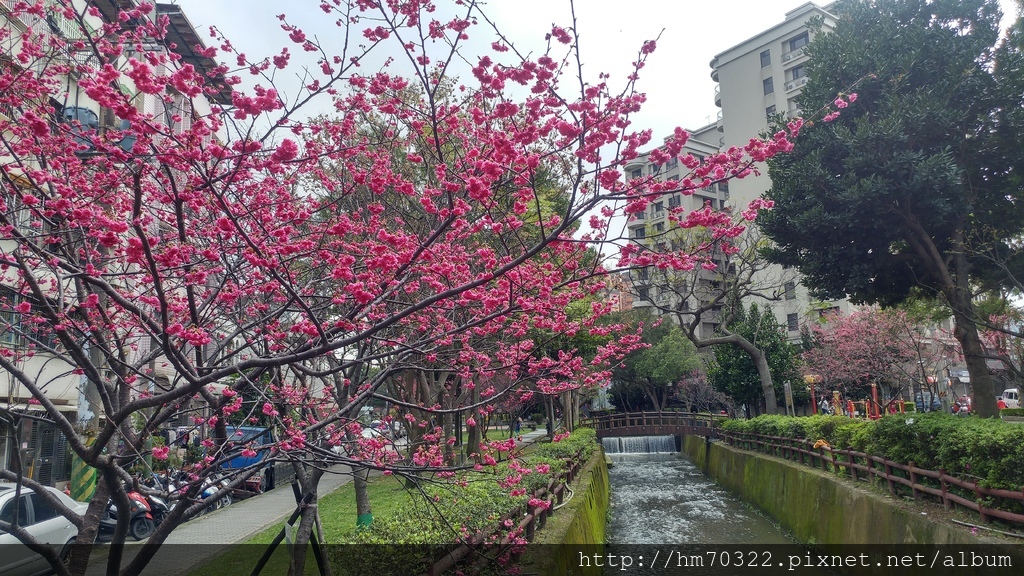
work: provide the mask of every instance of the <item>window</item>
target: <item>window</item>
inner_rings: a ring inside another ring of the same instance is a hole
[[[637,274],[639,279],[645,281],[649,279],[650,273],[649,275],[649,270],[646,268],[641,268],[637,270]]]
[[[729,190],[729,185],[727,180],[724,180],[718,183],[718,190],[721,192],[728,194]],[[728,198],[728,195],[726,195],[726,198]]]
[[[789,40],[786,44],[789,51],[794,51],[799,49],[807,45],[809,40],[808,32],[803,32],[803,33]]]
[[[678,158],[676,157],[672,157],[666,162],[665,166],[666,170],[675,169],[678,165]]]
[[[762,68],[770,66],[771,63],[770,50],[765,50],[760,53],[760,60]]]
[[[46,503],[40,495],[36,493],[32,493],[30,496],[33,508],[34,516],[34,523],[42,522],[50,519],[55,518],[59,515],[56,510]]]
[[[642,286],[638,288],[638,297],[643,300],[649,300],[649,286]]]
[[[653,164],[649,166],[649,175],[653,175],[657,174],[660,170],[660,165]]]
[[[633,169],[630,173],[630,178],[640,178],[643,176],[643,172],[641,168]]]
[[[788,73],[791,80],[795,80],[806,76],[806,68],[802,65],[798,65],[789,70]]]
[[[798,331],[798,315],[795,313],[787,314],[787,331],[793,332]]]
[[[669,208],[679,207],[681,204],[681,197],[678,195],[674,195],[669,198]]]
[[[774,92],[773,79],[770,77],[763,80],[763,90],[765,95],[771,94]]]
[[[0,287],[0,345],[21,346],[37,345],[53,349],[57,341],[53,330],[47,328],[45,323],[40,322],[34,318],[39,309],[35,303],[8,288]],[[30,320],[24,320],[22,312],[15,307],[27,300],[33,303],[29,315]]]
[[[790,281],[784,283],[784,296],[785,300],[793,300],[796,298],[795,291],[795,282]]]
[[[18,525],[23,526],[28,525],[28,517],[27,513],[28,503],[28,494],[22,494],[19,500],[18,513]],[[14,507],[15,501],[12,497],[4,506],[2,511],[0,511],[0,521],[11,523],[14,519]]]
[[[765,111],[766,119],[770,120],[772,116],[776,113],[776,107],[774,104],[767,107],[766,107]]]
[[[193,114],[192,101],[184,95],[177,93],[171,93],[171,103],[165,103],[165,125],[169,127],[173,134],[179,135],[191,129]]]
[[[654,225],[654,228],[655,232],[659,232],[659,233],[664,231],[664,223],[659,222]]]
[[[656,216],[664,211],[664,204],[662,201],[658,201],[653,204],[653,210]]]
[[[634,232],[634,238],[639,239],[643,239],[646,237],[645,230],[644,228],[637,228]]]

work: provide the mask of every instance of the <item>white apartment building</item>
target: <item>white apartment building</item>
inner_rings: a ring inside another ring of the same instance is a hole
[[[18,429],[12,430],[0,421],[0,467],[8,468],[12,450],[20,450],[26,473],[38,481],[51,485],[67,480],[70,471],[65,439],[55,427],[42,420],[24,419]],[[20,368],[43,387],[48,398],[71,418],[81,419],[86,403],[84,377],[74,374],[74,367],[52,354],[41,352],[22,360]],[[0,0],[0,25],[10,33],[0,49],[0,65],[18,68],[15,57],[20,50],[19,37],[29,29],[35,34],[54,34],[71,41],[82,36],[80,25],[55,10],[47,10],[45,17],[11,13],[16,1]],[[111,111],[102,108],[79,88],[76,75],[68,75],[62,92],[50,95],[50,105],[56,110],[50,121],[53,126],[75,119],[85,128],[100,131],[126,128]],[[145,51],[174,51],[203,74],[217,66],[215,60],[197,53],[195,46],[204,46],[203,40],[176,4],[155,4],[149,18],[168,17],[170,24],[165,42],[142,46]],[[139,110],[153,115],[177,133],[187,129],[193,118],[211,114],[212,104],[205,96],[189,98],[179,94],[169,94],[172,103],[165,103],[162,97],[138,92],[126,77],[122,77],[122,90],[133,97]],[[31,328],[24,325],[13,305],[20,297],[2,284],[13,281],[9,278],[0,283],[0,290],[6,294],[0,306],[0,347],[17,348],[26,346],[35,337]],[[0,369],[0,407],[13,413],[30,413],[39,410],[39,405],[16,379]],[[127,10],[149,0],[72,0],[72,5],[80,13],[88,6],[98,8],[100,18],[86,16],[85,25],[92,29],[99,29],[103,22],[116,19],[119,10]],[[6,218],[17,223],[24,233],[32,231],[27,210],[7,200],[14,194],[6,194],[5,202],[0,204]],[[87,63],[91,51],[70,49],[63,56]],[[230,104],[230,88],[225,85],[213,99],[222,104]],[[15,243],[12,239],[0,238],[0,251],[9,252]],[[16,119],[19,110],[7,107],[0,110],[7,119]],[[172,378],[158,368],[156,378]],[[144,354],[149,346],[142,345],[137,353]],[[128,149],[134,142],[124,142],[121,147]],[[54,346],[52,335],[44,346]],[[55,6],[67,0],[50,0]]]
[[[833,28],[836,17],[829,10],[833,4],[822,6],[808,2],[786,13],[782,22],[716,55],[710,62],[712,79],[718,83],[714,94],[715,104],[721,108],[719,129],[722,133],[721,148],[745,145],[748,141],[768,129],[768,119],[777,112],[797,117],[801,113],[795,101],[807,79],[806,68],[809,59],[804,50],[812,35],[806,23],[815,16],[823,18],[823,29]],[[781,300],[758,304],[770,306],[780,324],[786,325],[790,339],[798,339],[800,326],[826,313],[834,311],[845,313],[852,309],[846,300],[822,302],[812,299],[800,284],[797,272],[774,266],[764,272],[777,283],[780,278],[784,286]],[[730,182],[732,198],[736,205],[741,206],[765,193],[772,186],[766,169],[758,175]]]
[[[685,212],[700,210],[706,205],[717,210],[730,206],[730,182],[722,182],[695,190],[692,194],[675,193],[666,195],[651,203],[645,212],[637,214],[627,225],[629,241],[663,252],[672,240],[670,232],[674,224],[668,220],[669,209],[680,208]],[[633,288],[633,308],[650,308],[657,314],[680,303],[687,310],[691,302],[680,302],[680,291],[663,286],[666,281],[663,274],[641,269],[630,272]],[[651,163],[648,153],[638,157],[625,166],[626,179],[649,177],[662,181],[678,180],[687,176],[690,170],[675,158],[662,165]],[[720,145],[720,122],[715,122],[690,132],[690,137],[683,149],[683,154],[690,154],[698,159],[717,153]],[[698,339],[712,336],[717,324],[716,317],[704,316],[697,332]]]

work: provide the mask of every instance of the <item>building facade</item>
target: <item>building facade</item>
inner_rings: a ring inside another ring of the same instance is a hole
[[[17,1],[1,0],[0,5],[0,26],[6,31],[0,44],[0,64],[10,78],[26,72],[41,73],[49,66],[64,66],[69,71],[61,75],[61,86],[48,96],[48,105],[53,111],[48,119],[51,130],[89,130],[100,134],[129,127],[110,110],[100,107],[79,84],[80,76],[74,65],[90,66],[96,64],[96,53],[83,40],[86,30],[97,31],[107,22],[118,21],[119,11],[133,9],[148,0],[48,0],[43,16],[16,10]],[[17,361],[17,369],[26,374],[71,421],[103,417],[90,413],[87,381],[62,352],[52,332],[37,331],[23,320],[25,298],[18,293],[16,275],[8,273],[0,278],[0,353]],[[17,377],[0,369],[0,468],[10,469],[16,450],[25,475],[50,486],[69,480],[70,468],[66,439],[58,429],[44,419],[38,402]],[[134,51],[125,51],[118,64],[147,52],[178,53],[180,64],[190,64],[201,73],[210,72],[218,63],[199,52],[205,43],[177,5],[148,2],[154,6],[147,18],[168,17],[169,25],[166,39],[136,46]],[[176,135],[188,127],[194,117],[212,114],[214,101],[203,95],[191,97],[176,93],[148,94],[136,89],[129,77],[122,75],[118,85],[136,108]],[[41,225],[27,207],[17,204],[20,173],[26,169],[24,158],[0,157],[3,167],[3,222],[12,224],[23,237],[39,233]],[[22,37],[28,33],[38,37],[58,37],[65,47],[44,58],[18,58],[23,50]],[[7,259],[19,249],[12,232],[0,238],[0,253]],[[22,111],[15,104],[0,107],[4,121],[18,123]],[[226,86],[211,99],[222,104],[230,104],[230,91]],[[118,145],[126,151],[132,150],[135,141],[129,136]],[[155,378],[173,379],[158,362]],[[71,6],[79,16],[72,20],[59,8]],[[133,358],[149,352],[144,344],[132,352]],[[10,132],[5,132],[3,140],[10,143]],[[75,153],[90,154],[88,148]],[[31,347],[32,354],[21,353]],[[170,72],[162,68],[157,74]]]
[[[782,22],[716,55],[710,62],[712,79],[718,83],[714,94],[715,104],[721,108],[720,125],[722,147],[742,146],[768,129],[771,119],[777,114],[795,117],[802,114],[796,99],[807,80],[806,72],[809,59],[804,49],[814,34],[807,26],[811,18],[821,18],[823,31],[833,28],[836,16],[829,11],[832,4],[821,6],[808,2],[786,13]],[[778,266],[770,266],[762,273],[783,284],[778,300],[766,301],[779,323],[785,326],[791,341],[799,338],[801,326],[831,312],[847,313],[853,308],[848,301],[819,301],[811,298],[795,270],[788,270]],[[730,183],[732,197],[737,205],[743,205],[765,193],[772,185],[766,170]]]
[[[679,209],[686,213],[709,207],[714,210],[730,209],[730,182],[725,181],[695,190],[690,194],[677,193],[667,194],[652,202],[644,212],[636,214],[627,224],[628,241],[659,252],[679,250],[686,238],[669,218],[671,211]],[[708,297],[702,286],[710,287],[716,273],[700,269],[690,272],[672,272],[649,267],[629,272],[633,288],[633,308],[649,308],[655,314],[667,314],[677,321],[688,312],[699,307],[701,300]],[[628,179],[651,178],[660,181],[681,180],[690,173],[690,169],[675,158],[664,164],[650,162],[649,153],[641,155],[626,165],[625,174]],[[716,122],[692,131],[682,152],[700,160],[718,152],[721,138],[720,123]],[[718,324],[716,313],[704,313],[694,335],[701,339],[711,337]]]

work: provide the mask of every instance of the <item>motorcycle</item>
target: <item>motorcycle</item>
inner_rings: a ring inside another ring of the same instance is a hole
[[[146,497],[135,491],[127,493],[131,506],[129,512],[129,535],[136,540],[142,540],[150,536],[156,527],[151,507]],[[112,541],[117,524],[119,511],[113,501],[109,499],[104,517],[100,520],[97,541],[102,542],[108,542]],[[166,503],[164,507],[166,515]]]

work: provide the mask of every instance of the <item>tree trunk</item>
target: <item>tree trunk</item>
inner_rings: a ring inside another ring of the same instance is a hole
[[[970,382],[974,397],[973,405],[978,415],[982,417],[995,417],[999,416],[996,401],[996,391],[984,357],[984,351],[977,328],[976,324],[973,320],[973,305],[969,298],[963,298],[959,305],[952,306],[954,321],[954,336],[961,345],[966,365],[970,375]],[[964,310],[970,311],[965,315]]]
[[[545,396],[545,400],[547,421],[547,433],[549,441],[553,441],[555,426],[555,415],[553,397],[551,396]]]
[[[701,347],[729,344],[737,346],[747,354],[754,363],[761,383],[766,414],[777,414],[779,411],[772,378],[766,356],[762,350],[741,335],[737,334],[728,334],[724,336],[711,338],[703,340],[697,338],[693,332],[687,332],[687,336],[696,346]]]
[[[355,494],[357,517],[356,527],[360,529],[364,529],[371,526],[373,519],[372,509],[367,487],[369,472],[369,468],[363,467],[353,470],[353,485]]]

